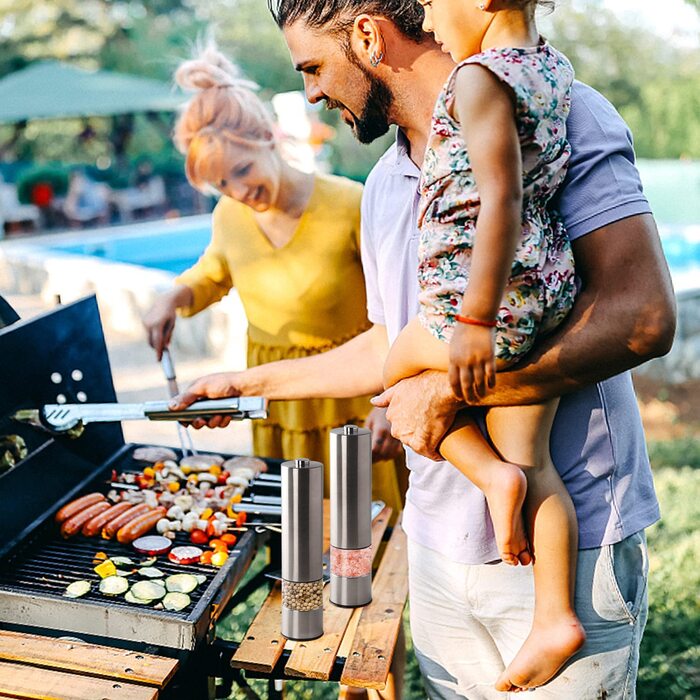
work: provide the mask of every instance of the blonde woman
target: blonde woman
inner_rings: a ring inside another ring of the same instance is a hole
[[[196,189],[217,189],[222,195],[213,213],[212,240],[197,263],[178,277],[172,290],[159,298],[144,319],[149,343],[160,357],[171,338],[177,315],[192,316],[222,298],[235,286],[248,316],[248,366],[254,366],[277,360],[302,357],[330,350],[367,329],[364,281],[360,259],[360,184],[343,178],[300,172],[282,158],[269,114],[253,90],[256,86],[239,78],[233,65],[214,48],[207,48],[199,57],[181,64],[174,77],[180,86],[195,93],[177,120],[174,137],[177,148],[186,156],[186,177]],[[281,458],[307,457],[329,465],[328,430],[349,423],[363,424],[371,412],[368,396],[351,399],[316,399],[272,402],[269,420],[253,422],[254,451],[256,455]],[[375,462],[373,473],[374,498],[380,498],[399,512],[402,503],[397,471],[404,468],[389,460]],[[375,457],[395,457],[403,452],[386,428],[375,435]],[[367,422],[373,429],[386,422],[382,413],[374,413]]]

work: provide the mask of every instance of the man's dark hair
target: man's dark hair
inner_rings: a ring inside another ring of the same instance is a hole
[[[268,6],[275,21],[281,29],[301,19],[311,28],[326,28],[335,33],[341,34],[349,31],[357,15],[363,13],[383,16],[393,22],[406,37],[418,43],[422,42],[426,36],[422,29],[424,14],[422,7],[416,0],[268,0]]]

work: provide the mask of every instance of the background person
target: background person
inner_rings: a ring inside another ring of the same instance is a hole
[[[183,88],[197,91],[176,123],[175,143],[186,156],[186,175],[197,189],[214,188],[223,194],[213,213],[212,240],[197,263],[178,277],[172,290],[159,298],[144,318],[148,340],[160,359],[172,336],[177,313],[189,317],[223,298],[235,285],[248,318],[248,366],[254,366],[281,359],[304,357],[331,349],[368,328],[360,257],[360,185],[347,179],[298,171],[283,160],[273,134],[273,122],[249,83],[237,77],[233,64],[212,47],[195,60],[185,62],[176,72],[176,80]],[[367,395],[358,398],[279,401],[271,403],[269,420],[253,422],[253,447],[255,455],[289,459],[301,457],[322,461],[330,469],[328,430],[348,423],[363,424],[371,409]],[[397,474],[400,464],[386,460],[373,464],[373,496],[386,502],[397,514],[401,509],[401,493]],[[394,456],[401,450],[379,410],[368,421],[375,430],[375,457]]]
[[[95,182],[80,170],[74,170],[70,176],[67,194],[63,206],[63,213],[71,226],[84,227],[91,225],[107,224],[109,220],[109,191],[106,185]]]

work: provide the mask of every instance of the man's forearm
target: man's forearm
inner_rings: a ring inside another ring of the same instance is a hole
[[[382,391],[382,370],[388,347],[385,328],[376,325],[340,346],[326,352],[306,357],[275,362],[251,368],[245,372],[245,393],[263,395],[270,399],[347,398]]]
[[[587,235],[574,244],[577,267],[583,278],[583,288],[569,317],[558,331],[541,341],[532,354],[510,371],[498,373],[496,386],[482,401],[482,405],[505,405],[535,403],[562,395],[603,380],[637,366],[669,351],[675,327],[675,302],[670,280],[652,217],[638,216],[616,223]]]

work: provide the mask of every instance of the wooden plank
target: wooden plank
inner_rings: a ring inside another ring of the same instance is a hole
[[[269,673],[277,663],[288,641],[280,632],[281,624],[281,582],[276,582],[264,602],[247,631],[231,661],[233,667]],[[327,547],[327,535],[330,525],[330,503],[328,499],[324,499],[324,547]]]
[[[329,599],[330,587],[326,586],[324,590],[324,617],[323,621],[324,635],[318,639],[297,643],[289,658],[285,667],[286,673],[294,676],[324,680],[328,680],[337,654],[347,627],[356,609],[350,608],[342,608],[331,604]],[[387,505],[372,522],[372,539],[373,559],[375,559],[385,531],[393,510]]]
[[[0,662],[0,693],[16,698],[40,700],[155,700],[159,692],[153,687],[72,674],[5,662]]]
[[[281,583],[276,581],[261,608],[248,629],[245,636],[231,661],[232,666],[236,667],[265,672],[271,672],[282,654],[287,639],[280,633],[281,623]]]
[[[385,687],[402,619],[402,615],[408,593],[408,568],[406,538],[401,526],[397,524],[388,543],[373,585],[373,601],[362,609],[356,633],[349,651],[341,678],[343,684],[381,690]]]
[[[83,674],[152,685],[162,688],[168,683],[178,668],[178,661],[175,659],[99,645],[63,640],[36,635],[0,630],[0,660],[45,667],[57,670],[75,671]]]

